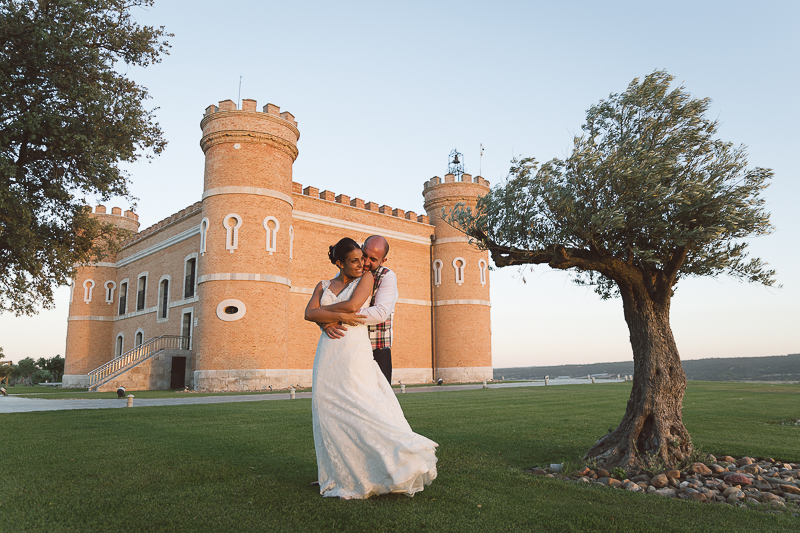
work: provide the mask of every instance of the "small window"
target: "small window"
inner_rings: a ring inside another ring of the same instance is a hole
[[[183,310],[182,322],[181,335],[185,337],[184,341],[183,349],[191,349],[192,324],[193,316],[193,310]]]
[[[453,266],[455,270],[455,279],[456,283],[460,286],[464,283],[464,269],[466,262],[463,258],[458,257],[453,260]]]
[[[84,303],[91,303],[93,291],[94,286],[95,288],[95,283],[92,279],[88,279],[83,282],[84,292]]]
[[[143,331],[137,331],[135,335],[134,346],[135,349],[143,344]]]
[[[441,275],[443,263],[440,259],[434,260],[433,267],[434,281],[434,285],[438,287],[441,283]]]
[[[108,305],[113,304],[114,293],[116,288],[116,283],[113,281],[107,281],[104,285],[106,292],[106,296],[105,301]]]
[[[119,305],[118,314],[123,316],[126,312],[126,304],[128,288],[128,282],[124,282],[120,284]]]
[[[163,319],[167,318],[169,298],[169,279],[165,279],[161,281],[160,299],[159,318]]]
[[[137,295],[136,311],[144,310],[146,301],[145,300],[146,293],[147,275],[139,276],[138,282]]]
[[[185,261],[185,265],[184,298],[192,298],[195,294],[196,267],[197,259],[195,258],[191,258]]]
[[[124,342],[124,338],[123,334],[119,333],[116,339],[115,352],[115,357],[120,357],[123,353]]]

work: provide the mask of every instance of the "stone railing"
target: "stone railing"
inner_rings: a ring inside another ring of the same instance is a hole
[[[184,336],[172,335],[164,335],[162,336],[153,338],[131,350],[115,358],[94,370],[88,373],[89,379],[89,389],[96,387],[109,378],[118,374],[159,352],[170,349],[179,350],[184,350],[188,349],[189,338]]]

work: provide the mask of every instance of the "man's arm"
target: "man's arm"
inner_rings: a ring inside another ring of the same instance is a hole
[[[394,311],[399,294],[397,286],[397,279],[396,275],[393,271],[389,270],[383,277],[375,295],[375,305],[361,310],[359,314],[365,316],[364,323],[368,325],[373,325],[383,323],[391,316]]]

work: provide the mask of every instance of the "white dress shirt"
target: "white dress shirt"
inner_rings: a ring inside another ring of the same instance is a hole
[[[383,276],[380,284],[375,295],[375,302],[374,306],[363,308],[357,313],[366,316],[364,323],[367,325],[374,325],[383,323],[393,315],[396,303],[399,297],[396,274],[392,270],[388,270]]]

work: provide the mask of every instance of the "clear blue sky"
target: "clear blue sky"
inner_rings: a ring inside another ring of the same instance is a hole
[[[776,268],[782,290],[743,284],[725,278],[682,281],[672,305],[672,326],[683,359],[775,355],[800,352],[800,268],[795,247],[800,241],[800,217],[795,206],[800,193],[795,157],[800,109],[797,96],[800,6],[798,2],[458,2],[221,2],[161,0],[152,10],[136,12],[137,20],[173,31],[171,55],[158,65],[128,72],[149,90],[170,146],[154,163],[139,162],[129,168],[142,229],[200,199],[203,169],[199,122],[206,106],[228,98],[236,100],[242,74],[242,97],[275,104],[295,114],[301,132],[294,181],[422,213],[422,181],[445,173],[448,153],[455,147],[464,153],[468,173],[479,174],[479,144],[486,146],[481,174],[496,184],[506,175],[512,154],[536,157],[540,161],[565,156],[589,106],[655,69],[666,69],[695,96],[713,98],[710,115],[721,120],[720,139],[748,145],[751,165],[773,168],[776,176],[765,196],[777,233],[751,242],[751,250]],[[631,353],[620,300],[603,302],[590,290],[574,286],[566,274],[541,267],[522,276],[516,269],[505,269],[491,273],[494,367],[629,360]],[[28,319],[0,314],[0,344],[10,360],[64,354],[69,289],[60,289],[56,309]],[[121,201],[106,204],[129,207]]]

